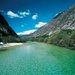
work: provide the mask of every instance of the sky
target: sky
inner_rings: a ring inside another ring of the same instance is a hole
[[[0,11],[3,15],[4,16],[8,23],[14,30],[18,35],[24,35],[24,34],[26,35],[32,33],[49,22],[50,22],[55,15],[61,12],[66,10],[75,3],[75,0],[1,0],[0,3]]]

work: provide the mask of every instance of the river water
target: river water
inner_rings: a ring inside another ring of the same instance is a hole
[[[60,47],[54,46],[55,45],[50,45],[42,43],[34,42],[28,42],[21,46],[17,46],[12,48],[9,48],[3,51],[0,51],[0,75],[75,75],[75,51]]]

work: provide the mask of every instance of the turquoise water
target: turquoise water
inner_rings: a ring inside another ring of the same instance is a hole
[[[33,42],[29,42],[21,46],[17,46],[13,48],[9,48],[9,49],[4,51],[0,51],[0,75],[75,75],[75,51],[59,47],[55,46],[42,43]]]

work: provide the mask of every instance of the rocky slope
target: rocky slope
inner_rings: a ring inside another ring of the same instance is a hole
[[[58,15],[53,18],[53,20],[46,25],[39,29],[35,32],[34,33],[29,35],[30,36],[25,37],[26,40],[30,40],[44,42],[53,44],[61,46],[68,48],[75,49],[75,5],[74,5],[67,10],[58,14]]]
[[[0,42],[19,42],[20,40],[20,39],[14,31],[9,25],[3,16],[0,14]]]
[[[53,18],[53,20],[46,25],[41,28],[29,36],[34,37],[45,35],[49,35],[56,32],[57,31],[61,30],[62,29],[75,29],[75,5],[72,6],[72,7],[65,11],[60,13],[56,16]]]

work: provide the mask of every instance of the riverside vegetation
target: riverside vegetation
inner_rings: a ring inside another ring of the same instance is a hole
[[[59,14],[55,16],[52,21],[48,23],[44,26],[39,29],[33,33],[29,35],[25,36],[23,36],[19,37],[9,25],[3,16],[0,14],[0,42],[8,43],[9,42],[19,42],[34,41],[43,42],[56,45],[68,48],[73,49],[75,50],[75,5],[74,5],[67,10],[63,12],[59,13],[57,13]]]
[[[62,30],[55,33],[49,36],[45,35],[37,37],[32,38],[29,40],[34,41],[43,42],[56,45],[63,47],[70,48],[71,49],[75,49],[75,30],[72,30],[68,29],[66,30]]]
[[[75,4],[67,10],[60,13],[57,13],[59,14],[55,16],[52,21],[47,23],[47,24],[39,29],[33,33],[29,35],[25,36],[22,37],[22,39],[26,41],[29,40],[34,41],[43,42],[56,45],[68,48],[75,50]]]

